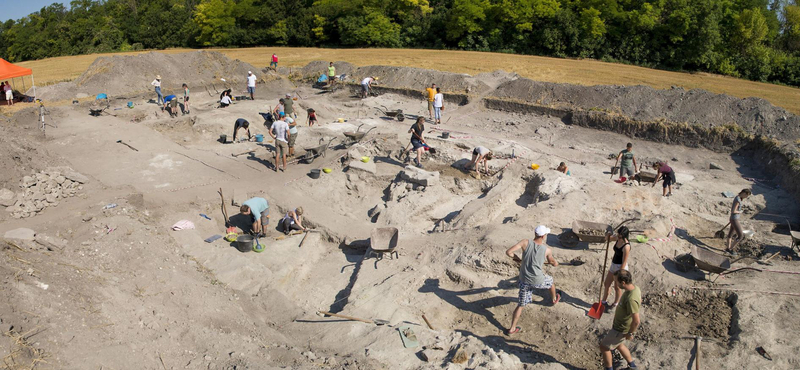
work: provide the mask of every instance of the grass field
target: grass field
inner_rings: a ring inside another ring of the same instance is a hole
[[[685,73],[657,70],[621,64],[608,63],[592,60],[581,60],[480,52],[403,49],[340,49],[262,47],[258,48],[217,49],[230,58],[236,58],[259,67],[268,65],[272,52],[278,53],[281,66],[301,67],[314,60],[345,61],[359,66],[376,65],[407,66],[470,74],[500,70],[517,73],[521,76],[541,81],[587,85],[647,85],[661,90],[676,86],[692,89],[698,88],[739,97],[761,97],[796,114],[800,114],[800,89],[772,84],[749,81],[705,73]],[[135,53],[100,54],[53,58],[19,63],[20,65],[34,70],[37,86],[75,79],[100,55],[130,55]],[[179,53],[189,51],[189,49],[170,49],[163,53]]]

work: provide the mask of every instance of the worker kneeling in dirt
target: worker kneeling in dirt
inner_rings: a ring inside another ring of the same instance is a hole
[[[523,307],[532,302],[532,294],[534,289],[541,290],[549,290],[551,297],[551,301],[554,306],[561,300],[561,294],[556,290],[552,277],[544,273],[543,268],[545,261],[549,262],[553,267],[558,266],[558,262],[554,259],[551,249],[546,246],[546,236],[550,233],[550,229],[543,225],[538,225],[535,230],[535,240],[524,239],[507,250],[505,254],[520,262],[518,305],[513,312],[511,327],[505,334],[510,335],[520,332],[521,328],[517,326]],[[513,252],[522,249],[522,258],[517,257]]]
[[[269,205],[266,199],[259,197],[254,197],[244,202],[240,208],[240,213],[244,215],[249,215],[253,221],[252,228],[252,233],[256,234],[260,237],[263,237],[266,231],[266,227],[269,223]]]
[[[237,134],[239,130],[240,129],[244,129],[247,133],[248,140],[252,139],[251,138],[251,134],[249,128],[249,123],[246,119],[240,118],[238,119],[237,119],[235,123],[233,137],[233,141],[236,142]]]
[[[472,158],[471,162],[467,165],[466,169],[475,168],[476,172],[480,172],[479,167],[482,161],[484,167],[484,171],[487,175],[489,174],[488,167],[488,161],[493,159],[493,152],[487,148],[482,146],[477,146],[479,147],[474,148],[472,154]]]
[[[287,235],[293,230],[299,230],[306,231],[306,228],[302,224],[302,219],[303,211],[302,207],[299,207],[294,210],[287,212],[281,220],[280,226],[283,233]]]

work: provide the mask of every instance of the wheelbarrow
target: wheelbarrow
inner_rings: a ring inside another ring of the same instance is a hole
[[[588,243],[601,243],[605,241],[607,232],[612,232],[611,225],[600,223],[585,221],[579,221],[577,220],[573,222],[572,231],[577,236],[580,241]]]
[[[367,259],[374,255],[376,257],[375,268],[377,268],[377,262],[383,258],[384,253],[388,253],[390,257],[395,256],[391,259],[399,258],[397,250],[399,233],[399,229],[392,227],[386,227],[382,228],[376,228],[372,230],[370,237],[370,245],[367,251],[365,259]]]
[[[394,118],[401,122],[403,122],[405,118],[405,115],[404,115],[402,110],[400,109],[394,110],[390,110],[386,107],[382,105],[383,109],[375,107],[376,111],[377,110],[385,116]]]
[[[313,162],[316,158],[321,156],[324,157],[327,150],[332,142],[336,138],[331,138],[331,140],[326,143],[324,138],[320,138],[318,146],[309,148],[304,148],[305,152],[302,158],[305,162],[309,164]]]
[[[787,219],[787,224],[791,239],[791,250],[793,250],[797,249],[797,252],[800,253],[800,231],[793,231],[791,227],[791,225]]]
[[[361,132],[360,129],[364,124],[361,124],[361,126],[360,124],[355,132],[343,132],[344,136],[349,139],[351,143],[355,143],[360,141],[372,130],[377,126],[374,126],[368,130],[364,132]]]
[[[728,258],[712,251],[692,245],[691,248],[691,255],[697,268],[701,270],[709,273],[709,277],[712,274],[717,274],[712,283],[716,281],[721,276],[744,270],[760,270],[755,268],[745,267],[731,269],[732,264],[748,257],[741,257],[732,261]]]

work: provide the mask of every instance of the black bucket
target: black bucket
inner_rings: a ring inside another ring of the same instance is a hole
[[[224,144],[227,143],[227,135],[223,135],[225,134],[221,135],[220,134],[219,141]]]
[[[319,178],[321,174],[321,170],[317,169],[312,169],[309,175],[312,179],[317,179]]]
[[[248,252],[252,251],[255,243],[254,237],[250,235],[239,235],[235,243],[237,249],[241,252]]]
[[[443,132],[441,136],[444,139],[449,139],[450,135],[450,132]]]

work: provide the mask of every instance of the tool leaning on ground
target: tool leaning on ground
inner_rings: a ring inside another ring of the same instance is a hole
[[[116,143],[119,143],[124,145],[133,150],[138,152],[139,150],[128,144],[121,140],[117,140]]]
[[[605,307],[602,302],[603,283],[606,275],[607,259],[609,250],[610,242],[610,235],[606,235],[606,244],[604,261],[603,268],[601,271],[601,275],[598,299],[598,301],[592,305],[587,315],[588,316],[595,319],[600,319],[605,310]],[[632,218],[624,221],[617,225],[612,231],[619,229],[623,225],[632,221],[638,220],[638,218]]]

